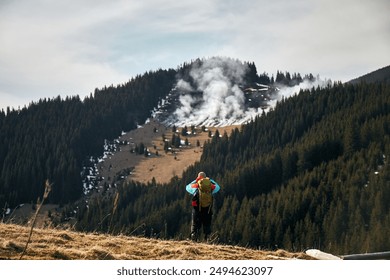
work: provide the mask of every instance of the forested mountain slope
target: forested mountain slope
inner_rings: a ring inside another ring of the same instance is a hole
[[[127,131],[136,128],[137,123],[144,123],[158,100],[165,95],[172,88],[177,72],[173,70],[160,70],[135,77],[126,84],[96,89],[93,95],[83,100],[77,96],[64,99],[58,97],[54,99],[44,99],[19,110],[0,111],[0,205],[5,208],[14,207],[20,203],[34,202],[43,192],[45,179],[49,179],[55,185],[48,201],[54,203],[65,203],[79,199],[82,193],[81,171],[83,163],[88,157],[103,154],[104,139],[112,139],[118,136],[122,131]]]
[[[146,186],[131,182],[117,189],[119,200],[113,213],[113,197],[96,197],[85,204],[78,205],[77,226],[79,230],[109,230],[165,238],[186,238],[189,233],[190,209],[188,196],[183,187],[202,169],[223,186],[214,203],[214,230],[220,242],[269,248],[277,247],[292,250],[302,250],[308,247],[317,247],[333,253],[354,253],[389,249],[390,211],[390,173],[388,159],[390,155],[390,89],[387,83],[336,84],[323,89],[314,88],[289,99],[281,101],[273,111],[234,131],[230,136],[215,137],[205,146],[201,161],[184,172],[181,179],[173,178],[170,184]],[[109,219],[104,216],[114,214]]]
[[[213,225],[215,240],[221,243],[273,249],[277,247],[298,252],[308,247],[315,247],[337,254],[390,250],[390,179],[388,159],[390,155],[390,87],[385,78],[374,83],[367,82],[329,85],[324,88],[317,87],[303,91],[293,97],[279,101],[276,107],[228,135],[216,135],[204,146],[201,161],[191,166],[180,177],[173,177],[169,184],[131,182],[119,185],[112,192],[84,197],[82,193],[81,171],[83,163],[90,157],[102,154],[104,139],[112,139],[144,122],[154,108],[174,87],[178,80],[190,74],[192,65],[185,64],[176,70],[160,70],[135,77],[126,84],[96,90],[94,94],[81,101],[79,97],[59,98],[40,101],[20,110],[0,111],[0,205],[4,208],[3,219],[8,209],[16,207],[20,203],[33,202],[43,194],[44,180],[49,179],[54,185],[47,202],[67,204],[60,218],[52,221],[59,224],[72,219],[77,230],[128,234],[148,237],[185,239],[189,235],[190,209],[189,195],[185,193],[184,186],[193,179],[199,171],[204,171],[221,185],[222,189],[215,199]],[[248,64],[243,76],[244,90],[253,90],[248,85],[259,83],[293,85],[302,80],[301,76],[278,72],[276,79],[257,74],[255,64]]]
[[[347,83],[359,83],[364,81],[364,82],[368,83],[383,82],[390,83],[390,65],[388,66],[387,66],[367,74],[352,80]]]
[[[275,80],[266,74],[258,75],[254,64],[227,58],[213,58],[202,60],[198,59],[182,65],[175,69],[151,71],[133,78],[124,84],[96,89],[94,93],[82,100],[78,96],[62,98],[44,99],[21,109],[9,109],[0,111],[0,206],[7,212],[21,203],[33,203],[43,192],[45,179],[49,179],[55,185],[47,202],[65,204],[81,198],[83,191],[81,172],[84,165],[92,157],[102,156],[103,152],[104,139],[112,140],[118,137],[122,131],[128,131],[136,128],[138,124],[143,124],[157,106],[172,90],[178,84],[178,80],[188,80],[188,86],[195,79],[190,77],[195,65],[201,67],[207,64],[212,67],[221,66],[217,69],[233,73],[222,82],[230,84],[228,78],[235,75],[241,86],[251,85],[257,83],[298,83],[302,80],[302,76],[292,76],[278,72]],[[235,74],[236,68],[240,69],[239,74]]]

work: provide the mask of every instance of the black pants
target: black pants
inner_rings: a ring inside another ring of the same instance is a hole
[[[207,240],[211,232],[212,211],[210,207],[201,207],[199,210],[199,207],[193,207],[192,212],[191,236],[192,240],[198,240],[201,228],[203,227],[204,238]]]

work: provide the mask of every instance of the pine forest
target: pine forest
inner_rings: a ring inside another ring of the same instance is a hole
[[[390,83],[385,80],[372,82],[334,83],[324,88],[316,87],[280,101],[273,110],[234,130],[230,134],[216,135],[204,144],[201,160],[190,166],[181,174],[165,185],[151,180],[147,185],[132,181],[118,185],[115,191],[95,194],[86,201],[82,189],[80,171],[88,157],[101,154],[104,139],[114,139],[123,131],[129,131],[145,121],[156,104],[173,86],[179,75],[186,75],[189,65],[184,64],[176,69],[152,71],[133,78],[126,84],[98,89],[83,101],[78,97],[43,99],[22,109],[0,111],[0,205],[5,209],[14,207],[20,203],[34,202],[43,192],[43,181],[50,179],[54,186],[47,203],[60,204],[64,209],[58,224],[70,219],[75,221],[75,229],[79,231],[134,235],[165,239],[185,239],[189,237],[191,215],[190,198],[184,187],[191,182],[199,171],[204,171],[220,184],[221,190],[214,199],[212,232],[219,243],[259,248],[301,251],[307,248],[316,248],[338,254],[369,252],[390,250]],[[264,74],[258,75],[255,65],[250,63],[246,80],[265,84],[280,83],[292,84],[302,79],[300,75],[279,72],[275,78]]]

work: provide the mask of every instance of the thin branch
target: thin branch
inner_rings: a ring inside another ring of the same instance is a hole
[[[47,179],[45,183],[45,188],[43,198],[41,202],[36,210],[32,223],[30,231],[29,236],[24,249],[19,259],[20,260],[22,259],[27,249],[29,242],[30,244],[32,233],[33,233],[33,229],[35,225],[36,220],[40,210],[45,200],[48,196],[51,190],[51,185]]]

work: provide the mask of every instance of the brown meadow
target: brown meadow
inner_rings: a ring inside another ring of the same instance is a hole
[[[141,260],[203,260],[207,259],[214,260],[277,260],[300,259],[312,259],[303,252],[292,253],[283,250],[271,251],[266,251],[250,249],[236,246],[201,243],[197,243],[187,240],[182,241],[151,239],[146,238],[120,235],[116,236],[106,234],[86,233],[76,232],[69,230],[63,230],[48,228],[34,228],[30,242],[23,258],[27,260]],[[0,224],[0,259],[19,259],[25,247],[29,236],[30,228],[23,226],[11,224]]]

